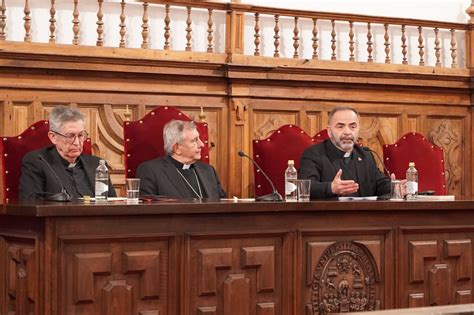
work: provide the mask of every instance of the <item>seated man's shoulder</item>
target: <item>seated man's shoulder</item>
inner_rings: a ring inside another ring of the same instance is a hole
[[[304,154],[319,154],[325,152],[325,141],[323,141],[323,142],[311,145],[304,150]]]
[[[41,156],[45,157],[44,156],[48,155],[51,150],[55,148],[53,145],[51,145],[42,148],[27,152],[23,157],[23,161],[37,160]]]

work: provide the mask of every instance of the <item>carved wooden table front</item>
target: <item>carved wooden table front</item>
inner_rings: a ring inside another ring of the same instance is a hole
[[[320,314],[461,303],[472,303],[474,212],[474,200],[459,200],[450,202],[350,202],[322,201],[306,203],[276,203],[172,202],[131,205],[124,203],[96,204],[12,204],[0,206],[0,314],[140,314],[144,315],[207,314],[251,315],[284,314]]]

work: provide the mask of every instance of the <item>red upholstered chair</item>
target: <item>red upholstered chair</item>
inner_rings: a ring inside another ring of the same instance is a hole
[[[126,177],[131,178],[135,177],[137,167],[143,162],[165,155],[163,137],[163,128],[165,124],[172,120],[178,120],[189,121],[193,120],[179,110],[173,107],[164,106],[160,106],[155,108],[138,121],[124,122],[124,147],[125,161]],[[207,123],[200,122],[196,122],[197,128],[204,146],[201,152],[201,161],[209,164],[208,128]]]
[[[327,128],[320,130],[313,138],[315,143],[317,144],[322,142],[328,139],[329,139],[328,131]]]
[[[383,151],[384,161],[386,166],[390,172],[395,174],[396,178],[405,179],[409,162],[415,162],[415,166],[419,174],[418,191],[434,190],[436,195],[446,195],[446,189],[444,159],[443,149],[432,144],[422,135],[415,132],[411,132],[401,137],[396,143],[383,146]]]
[[[51,145],[51,143],[48,137],[49,126],[48,121],[42,120],[33,124],[19,135],[10,137],[2,137],[2,141],[0,143],[0,149],[2,170],[1,174],[3,187],[3,202],[7,202],[18,198],[18,189],[21,172],[21,165],[23,157],[26,153]],[[83,153],[87,154],[91,154],[91,142],[88,138],[84,143]]]
[[[300,127],[293,125],[284,125],[267,138],[260,140],[253,140],[253,155],[254,159],[261,167],[273,182],[278,192],[284,197],[284,172],[288,164],[288,160],[295,160],[295,168],[299,169],[299,161],[302,154],[305,149],[314,143],[314,139],[307,134]],[[254,169],[255,197],[261,196],[272,193],[271,187],[260,171],[255,168]]]

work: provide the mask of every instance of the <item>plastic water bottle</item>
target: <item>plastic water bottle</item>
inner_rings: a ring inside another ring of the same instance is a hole
[[[297,200],[297,187],[296,183],[297,179],[297,171],[294,165],[294,160],[288,160],[288,166],[286,170],[285,171],[285,200],[291,202],[296,202]]]
[[[418,172],[415,167],[415,163],[414,162],[410,162],[406,174],[406,194],[407,192],[406,199],[409,200],[413,200],[417,199],[418,191]]]
[[[100,160],[99,165],[96,170],[95,175],[95,197],[96,201],[103,201],[107,200],[108,192],[108,170],[104,160]]]

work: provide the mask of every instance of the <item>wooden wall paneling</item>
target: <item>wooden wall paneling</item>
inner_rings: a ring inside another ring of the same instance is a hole
[[[88,238],[84,239],[79,236],[68,236],[59,238],[62,247],[59,296],[61,308],[59,314],[76,314],[80,313],[95,314],[137,314],[151,312],[158,314],[175,314],[175,292],[169,292],[169,287],[176,287],[174,276],[176,273],[171,274],[170,269],[179,264],[173,252],[173,236],[158,235],[154,237],[126,236],[117,236]],[[111,242],[106,244],[105,239]]]
[[[427,116],[427,132],[425,135],[427,139],[444,150],[445,173],[447,193],[457,195],[465,195],[466,191],[465,184],[468,180],[463,181],[463,177],[467,177],[460,171],[466,168],[466,150],[469,145],[465,138],[464,128],[466,117],[438,116]]]
[[[248,159],[238,156],[238,152],[242,151],[249,155],[251,154],[251,147],[249,138],[250,128],[250,118],[253,114],[246,99],[236,98],[229,98],[228,110],[229,132],[229,148],[227,158],[229,162],[228,171],[228,197],[235,196],[248,197],[251,188],[249,186],[251,176],[250,171],[253,166],[251,162]]]
[[[39,313],[40,306],[39,297],[39,276],[38,272],[39,268],[39,256],[36,239],[15,234],[9,234],[7,231],[2,237],[2,247],[3,251],[2,260],[2,278],[7,277],[6,286],[1,290],[4,294],[0,301],[3,300],[5,313],[26,314],[34,313],[35,314]]]
[[[398,254],[401,260],[399,274],[399,307],[411,307],[468,303],[472,303],[473,277],[473,243],[474,232],[471,227],[464,227],[460,226],[451,228],[427,228],[419,227],[401,228],[399,239],[400,245]]]
[[[280,314],[289,308],[292,301],[289,296],[293,284],[285,280],[285,274],[291,274],[293,266],[292,257],[287,251],[291,249],[291,245],[285,245],[289,240],[286,232],[247,233],[240,232],[236,234],[227,234],[223,235],[211,234],[188,235],[186,242],[186,273],[190,282],[187,284],[188,292],[184,299],[187,305],[185,314],[253,314],[255,309],[257,314]]]

